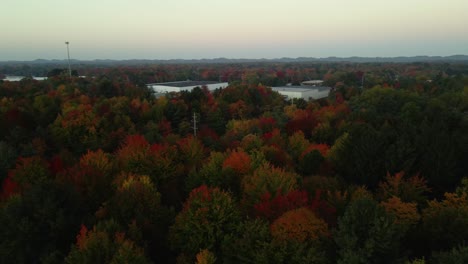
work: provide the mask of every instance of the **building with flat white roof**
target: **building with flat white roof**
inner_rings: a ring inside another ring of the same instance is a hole
[[[6,75],[4,79],[1,80],[6,81],[14,82],[19,81],[27,77],[25,76],[16,76]],[[47,80],[47,77],[37,77],[33,76],[32,79],[39,81]]]
[[[287,99],[300,98],[307,100],[314,99],[319,99],[328,97],[329,93],[331,89],[330,87],[306,86],[282,86],[280,87],[272,87],[272,90],[277,92],[286,97]]]
[[[155,83],[147,84],[147,87],[152,89],[156,93],[178,92],[185,91],[190,91],[196,87],[201,87],[205,86],[211,91],[215,90],[219,88],[224,88],[228,86],[228,82],[205,81],[191,81],[190,80],[186,81],[169,82],[161,83]]]

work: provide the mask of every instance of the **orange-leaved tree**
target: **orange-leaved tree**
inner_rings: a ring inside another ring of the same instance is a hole
[[[216,262],[216,258],[214,254],[208,250],[206,249],[202,250],[200,250],[200,251],[196,256],[196,264],[215,264]]]
[[[309,209],[305,207],[291,210],[285,213],[271,224],[271,231],[273,238],[279,240],[303,242],[311,240],[317,240],[321,237],[328,236],[329,233],[327,224],[323,220],[319,218]]]
[[[394,215],[395,219],[395,224],[400,225],[406,229],[412,226],[416,225],[421,217],[418,211],[416,202],[402,202],[400,198],[394,196],[380,203],[385,209],[390,214]]]
[[[430,192],[430,188],[426,184],[426,180],[418,175],[406,177],[404,172],[400,172],[393,175],[387,173],[384,181],[380,182],[378,186],[377,197],[383,200],[385,200],[395,196],[399,198],[404,202],[415,202],[420,205],[426,201],[426,195]]]
[[[241,175],[243,175],[249,173],[251,169],[251,159],[249,155],[241,149],[239,148],[236,150],[230,151],[228,156],[227,157],[224,161],[222,166],[224,170],[229,168],[233,170],[237,173]]]

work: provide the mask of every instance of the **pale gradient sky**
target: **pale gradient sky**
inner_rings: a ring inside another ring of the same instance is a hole
[[[65,41],[69,41],[71,57],[75,59],[191,59],[224,57],[231,58],[327,57],[332,56],[396,56],[468,54],[468,0],[2,0],[0,15],[1,34],[0,47],[0,60],[66,59]]]

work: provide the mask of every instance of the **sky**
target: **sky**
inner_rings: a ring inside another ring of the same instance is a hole
[[[104,59],[165,59],[238,58],[324,57],[334,56],[341,57],[359,56],[375,57],[414,56],[418,55],[441,56],[460,54],[468,55],[468,0],[265,0],[1,0],[0,60],[64,59],[68,56],[65,42],[69,40],[70,58],[83,60]]]

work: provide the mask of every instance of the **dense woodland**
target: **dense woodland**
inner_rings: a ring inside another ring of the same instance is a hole
[[[87,66],[76,67],[80,77],[69,78],[55,69],[3,66],[3,73],[44,72],[51,77],[44,82],[26,78],[18,82],[0,82],[0,263],[464,263],[468,262],[468,64],[426,63],[398,64],[384,63],[245,63],[241,64],[206,64],[97,67]],[[299,82],[310,79],[322,79],[333,88],[328,98],[315,101],[294,100],[289,102],[269,88],[275,85]],[[202,87],[186,92],[156,98],[143,84],[187,79],[230,81],[229,87],[211,92]],[[194,114],[197,121],[196,136],[193,127]]]

